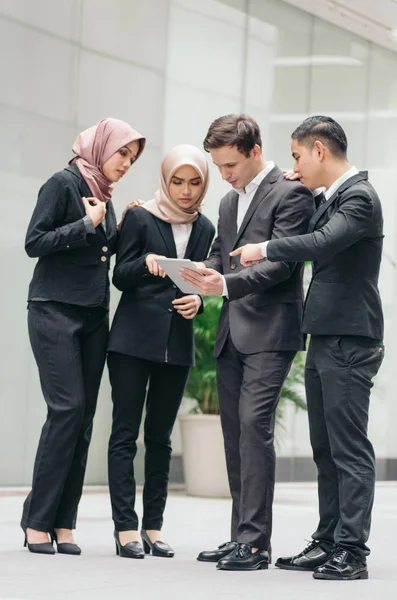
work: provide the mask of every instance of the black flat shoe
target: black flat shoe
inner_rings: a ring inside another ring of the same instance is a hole
[[[329,560],[314,570],[313,576],[315,579],[332,580],[341,580],[348,581],[362,579],[368,579],[369,574],[367,568],[366,559],[363,557],[358,557],[354,555],[349,551],[342,547],[338,547],[329,559]]]
[[[277,559],[275,566],[281,569],[287,570],[312,571],[327,561],[332,556],[333,546],[317,541],[313,541],[300,553],[297,555],[289,557],[282,557]]]
[[[201,551],[197,557],[197,561],[208,562],[217,562],[231,553],[237,546],[237,542],[230,541],[222,544],[215,550],[209,551]]]
[[[150,554],[151,552],[152,556],[162,557],[173,557],[175,553],[173,549],[165,542],[161,541],[152,542],[147,534],[146,530],[142,529],[141,531],[141,535],[143,542],[143,546],[145,554]]]
[[[63,542],[65,543],[58,543],[57,536],[56,532],[54,530],[51,534],[51,540],[52,544],[55,541],[57,548],[57,552],[61,554],[78,555],[82,554],[81,553],[81,549],[77,544],[73,543]]]
[[[138,559],[143,559],[145,556],[142,545],[138,542],[129,542],[123,546],[120,542],[119,535],[118,531],[114,531],[114,536],[116,547],[116,554],[121,557],[131,558]]]
[[[23,529],[25,536],[24,543],[24,547],[27,547],[30,552],[35,553],[42,554],[53,555],[55,554],[55,550],[53,547],[52,543],[48,542],[35,544],[30,544],[27,539],[26,529],[23,528]]]
[[[252,546],[247,544],[238,543],[234,551],[224,558],[219,561],[216,568],[220,570],[247,571],[262,570],[268,569],[269,563],[269,554],[267,550],[259,550],[255,552],[252,552]]]

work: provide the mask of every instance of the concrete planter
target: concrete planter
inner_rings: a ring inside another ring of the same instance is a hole
[[[186,414],[179,417],[181,432],[184,475],[187,493],[192,496],[211,497],[226,497],[230,496],[220,418],[218,415]]]

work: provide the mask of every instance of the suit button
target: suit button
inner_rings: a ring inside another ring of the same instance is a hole
[[[173,309],[172,308],[168,308],[168,312],[171,313],[173,312]]]
[[[101,256],[101,260],[102,262],[106,262],[107,260],[106,256]]]
[[[231,264],[231,268],[233,271],[236,267],[236,264],[234,263]]]
[[[102,249],[103,252],[107,252],[108,251],[108,247],[107,246],[103,246]]]
[[[177,287],[174,283],[172,286],[173,289],[176,289]]]

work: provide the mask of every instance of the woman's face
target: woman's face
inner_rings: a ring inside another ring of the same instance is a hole
[[[133,141],[121,148],[114,154],[103,164],[102,169],[103,173],[111,182],[116,183],[124,176],[136,159],[139,152],[139,141]]]
[[[178,168],[172,176],[169,186],[169,193],[172,200],[182,209],[188,209],[196,203],[203,191],[204,185],[199,174],[193,166],[189,165],[185,165]]]

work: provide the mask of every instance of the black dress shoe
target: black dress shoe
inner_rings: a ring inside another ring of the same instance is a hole
[[[49,542],[33,544],[29,543],[27,539],[26,529],[24,527],[23,529],[25,536],[24,543],[24,547],[27,547],[30,552],[35,553],[51,555],[55,555],[55,550],[53,547],[52,543]]]
[[[315,569],[313,576],[315,579],[334,580],[345,580],[368,579],[368,573],[366,561],[365,557],[359,557],[354,555],[349,551],[342,547],[338,547],[329,559],[322,565]]]
[[[81,553],[81,549],[77,544],[73,543],[63,542],[65,543],[58,543],[57,535],[55,531],[54,530],[51,534],[51,540],[52,544],[55,541],[57,548],[57,552],[61,554],[78,555],[82,554]]]
[[[210,562],[217,562],[232,552],[237,546],[237,542],[230,541],[222,544],[216,550],[210,551],[201,551],[197,557],[197,561]]]
[[[145,556],[144,551],[142,545],[138,542],[129,542],[123,546],[120,542],[119,534],[116,530],[114,533],[114,537],[116,545],[116,554],[121,557],[124,557],[138,559],[143,559]]]
[[[328,546],[317,541],[312,541],[300,554],[290,557],[282,557],[277,559],[275,566],[281,569],[289,570],[312,571],[327,561],[331,555],[334,548],[330,545]]]
[[[269,561],[269,553],[265,550],[259,550],[255,552],[252,552],[252,545],[244,544],[239,543],[233,552],[219,561],[216,568],[220,570],[247,571],[259,570],[264,569],[268,569]]]
[[[141,534],[145,554],[149,554],[151,552],[152,556],[163,557],[173,557],[175,553],[173,549],[165,542],[161,541],[152,542],[147,534],[146,530],[142,529]]]

